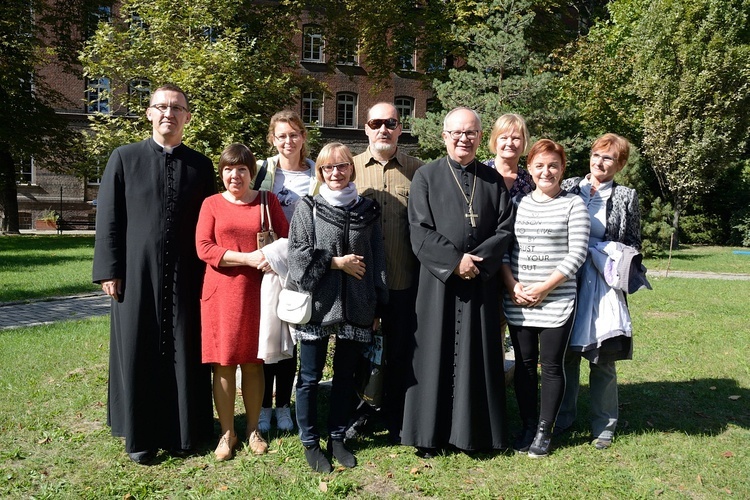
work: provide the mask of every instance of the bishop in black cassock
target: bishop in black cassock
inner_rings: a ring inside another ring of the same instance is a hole
[[[413,379],[407,391],[401,443],[414,446],[428,452],[451,445],[462,450],[503,449],[507,447],[507,431],[504,374],[504,349],[500,329],[499,291],[500,285],[498,272],[512,236],[513,210],[509,194],[500,175],[476,160],[474,155],[481,140],[481,124],[477,115],[469,108],[457,108],[447,115],[443,134],[449,156],[418,168],[412,182],[408,210],[412,248],[421,264],[416,310],[417,322],[412,363]]]

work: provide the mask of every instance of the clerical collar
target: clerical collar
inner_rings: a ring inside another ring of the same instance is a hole
[[[449,165],[450,165],[455,168],[457,168],[463,171],[465,170],[470,166],[476,161],[476,158],[472,159],[472,161],[465,165],[462,165],[457,161],[449,157],[447,157]]]
[[[171,154],[177,147],[181,145],[181,142],[174,146],[166,146],[161,144],[155,139],[152,138],[156,144],[160,146],[162,149],[163,153],[167,154]]]

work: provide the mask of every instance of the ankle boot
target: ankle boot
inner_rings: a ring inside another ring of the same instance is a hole
[[[537,430],[537,421],[534,419],[524,419],[522,427],[514,442],[513,449],[520,453],[524,453],[528,452],[529,448],[533,441]]]
[[[528,455],[533,458],[544,457],[549,454],[553,425],[554,424],[541,419],[537,431],[532,443],[529,448]]]
[[[356,459],[352,453],[346,448],[343,441],[339,440],[328,440],[328,449],[340,464],[350,469],[356,465]]]
[[[332,471],[332,467],[329,461],[321,449],[318,443],[311,446],[305,446],[305,458],[312,469],[320,473],[329,473]]]

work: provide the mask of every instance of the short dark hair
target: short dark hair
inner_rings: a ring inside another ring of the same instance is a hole
[[[257,172],[257,166],[255,157],[248,147],[240,143],[233,143],[226,147],[221,154],[218,167],[220,173],[225,166],[243,165],[249,168],[250,177],[254,178]]]
[[[151,93],[149,105],[153,104],[153,96],[159,91],[171,91],[176,92],[182,94],[185,100],[187,108],[189,112],[190,107],[190,103],[187,94],[178,86],[171,83],[167,83],[160,86]]]

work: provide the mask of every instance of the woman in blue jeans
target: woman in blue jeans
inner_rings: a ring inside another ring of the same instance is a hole
[[[570,342],[565,359],[566,389],[557,421],[556,434],[561,434],[571,428],[575,419],[579,386],[581,357],[588,361],[590,371],[589,378],[592,416],[591,425],[594,446],[601,450],[610,448],[619,417],[616,360],[632,359],[632,330],[624,292],[609,287],[592,261],[592,252],[597,252],[596,247],[610,243],[623,244],[638,250],[641,246],[640,210],[637,192],[614,181],[615,175],[622,170],[628,161],[630,145],[626,139],[616,134],[608,133],[598,138],[592,146],[590,160],[590,173],[584,177],[563,180],[563,188],[579,196],[587,206],[591,222],[588,258],[581,270],[578,280],[579,298]]]
[[[376,312],[389,300],[385,276],[385,253],[379,220],[380,208],[376,201],[358,196],[354,182],[353,158],[348,148],[340,143],[330,143],[322,149],[316,161],[316,176],[323,182],[318,195],[301,199],[292,218],[289,239],[289,277],[299,290],[311,293],[313,301],[313,312],[308,324],[292,326],[298,343],[300,364],[296,395],[296,416],[306,459],[313,470],[326,473],[332,470],[330,460],[320,447],[320,435],[317,429],[317,394],[326,359],[329,337],[336,336],[328,424],[329,439],[327,450],[344,467],[356,466],[356,459],[343,444],[352,404],[355,369],[362,354],[362,344],[372,342],[372,333],[379,325],[379,316]]]

